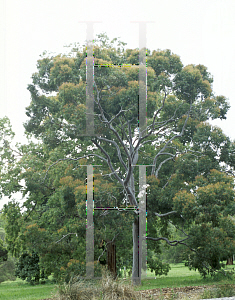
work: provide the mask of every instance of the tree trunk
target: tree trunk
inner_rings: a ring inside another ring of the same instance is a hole
[[[133,223],[133,258],[132,277],[132,281],[133,285],[140,285],[141,283],[141,275],[139,271],[139,216],[136,216]]]
[[[110,241],[107,246],[107,259],[108,269],[112,274],[114,278],[115,280],[117,276],[116,265],[116,247],[115,242],[112,242]]]
[[[226,265],[233,265],[233,257],[231,257],[227,259],[227,261]]]

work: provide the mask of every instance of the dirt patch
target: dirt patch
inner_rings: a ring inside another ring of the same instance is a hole
[[[155,289],[147,290],[140,291],[140,293],[149,299],[178,299],[184,299],[182,298],[192,299],[198,297],[203,293],[205,289],[207,289],[215,287],[214,285],[212,286],[188,286],[184,287],[166,288],[158,289],[160,288]]]
[[[175,299],[182,299],[182,298],[186,297],[189,299],[197,297],[195,296],[200,296],[203,292],[205,288],[209,288],[208,286],[197,286],[193,287],[191,286],[187,286],[189,287],[184,287],[170,288],[154,289],[139,291],[139,293],[146,297],[144,298],[151,299],[174,299],[173,297],[175,296]],[[50,298],[46,298],[48,299],[41,299],[44,300],[53,300]],[[211,288],[215,286],[210,286],[210,288]]]
[[[189,286],[183,287],[165,288],[161,288],[145,290],[139,291],[139,293],[143,295],[146,299],[156,300],[160,300],[185,299],[200,299],[200,297],[206,289],[211,289],[216,287],[216,285],[211,285],[209,286]],[[44,300],[53,300],[52,298],[48,298],[46,299],[41,299]]]

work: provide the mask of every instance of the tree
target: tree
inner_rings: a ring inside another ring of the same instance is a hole
[[[15,273],[15,262],[13,258],[11,257],[9,257],[8,260],[1,263],[0,264],[0,283],[6,281],[14,281],[16,280]]]
[[[8,252],[7,250],[6,247],[4,247],[2,239],[0,239],[0,263],[4,261],[7,261],[8,255],[7,256]]]
[[[215,270],[220,270],[223,266],[223,260],[227,259],[232,256],[235,250],[235,221],[229,213],[234,205],[234,181],[232,177],[216,170],[211,170],[207,176],[197,176],[195,181],[191,183],[184,189],[178,192],[173,199],[175,209],[182,212],[185,222],[191,224],[188,236],[189,237],[188,244],[193,250],[193,253],[187,252],[187,265],[191,268],[198,269],[200,273],[204,276],[209,273],[214,274]]]
[[[59,234],[69,234],[69,241],[75,243],[75,232],[80,232],[83,239],[85,231],[84,223],[85,199],[84,186],[81,169],[74,170],[78,163],[102,165],[96,172],[102,174],[99,190],[114,199],[121,205],[123,202],[136,208],[132,213],[133,226],[133,256],[132,277],[134,283],[140,283],[138,276],[138,206],[138,173],[137,164],[150,165],[147,171],[149,188],[148,193],[148,244],[151,249],[159,249],[158,242],[164,240],[171,245],[175,244],[166,237],[152,237],[151,234],[167,233],[168,216],[180,219],[180,212],[172,210],[166,212],[165,209],[172,208],[172,198],[179,188],[175,186],[174,191],[170,191],[170,179],[175,167],[174,160],[190,149],[190,140],[207,119],[226,118],[226,113],[229,107],[225,97],[212,94],[212,77],[204,65],[189,65],[184,67],[179,57],[168,50],[151,52],[147,50],[148,59],[147,76],[147,123],[141,129],[138,122],[139,69],[130,65],[139,65],[138,49],[124,49],[124,44],[119,42],[119,47],[115,47],[115,39],[110,42],[105,35],[100,35],[94,46],[94,120],[96,135],[91,138],[83,136],[86,120],[86,49],[72,49],[70,55],[58,55],[54,57],[46,54],[37,62],[38,72],[32,75],[33,82],[28,87],[32,101],[26,112],[28,120],[25,124],[26,133],[42,142],[37,145],[32,143],[20,148],[22,157],[16,167],[10,162],[16,183],[9,186],[6,179],[6,194],[20,189],[27,198],[24,205],[32,225],[29,229],[39,233],[43,240],[42,245],[51,243],[54,252],[56,245],[52,243]],[[62,214],[64,228],[57,232],[58,224],[56,218],[58,212],[57,206]],[[162,217],[160,222],[159,233],[156,229],[156,215]],[[96,200],[105,205],[107,200],[97,196]],[[73,221],[78,218],[80,223],[76,228],[72,226]],[[25,179],[25,186],[18,185],[21,179]],[[68,249],[65,242],[64,248],[60,245],[57,249]],[[171,193],[167,204],[167,193]],[[46,218],[50,219],[50,224],[46,223]],[[139,86],[143,87],[145,83],[141,82]],[[107,174],[109,178],[105,185]],[[41,218],[38,223],[38,213]],[[22,166],[25,171],[21,174]],[[163,200],[159,196],[164,195]],[[34,235],[25,234],[29,237]]]
[[[8,246],[8,249],[10,253],[14,256],[18,256],[20,252],[21,247],[21,243],[19,237],[19,233],[22,226],[22,221],[23,221],[20,209],[19,203],[13,200],[13,201],[4,206],[3,215],[4,220],[5,218],[5,240]]]
[[[15,264],[13,259],[9,254],[5,242],[4,244],[5,239],[4,222],[2,218],[2,214],[0,214],[0,283],[4,281],[10,280],[12,281],[16,279],[14,275]]]
[[[15,275],[23,280],[27,280],[30,284],[38,284],[40,279],[44,280],[46,279],[43,268],[40,272],[39,258],[38,254],[34,252],[31,255],[26,252],[25,252],[20,256],[19,260],[16,265]]]

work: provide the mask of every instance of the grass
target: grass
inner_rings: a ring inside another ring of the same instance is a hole
[[[142,280],[142,285],[134,288],[135,291],[142,290],[161,288],[168,288],[188,286],[200,286],[204,285],[208,286],[215,285],[222,288],[223,285],[228,284],[234,283],[234,279],[230,280],[223,277],[216,279],[210,277],[204,280],[197,271],[191,271],[183,264],[172,264],[170,272],[167,276],[162,276],[154,278],[154,274],[149,271],[147,273],[147,279]],[[26,283],[19,279],[12,282],[9,281],[0,283],[0,300],[36,300],[50,298],[52,294],[52,292],[54,295],[56,291],[55,287],[57,287],[49,281],[43,285],[38,285],[32,286]],[[131,279],[127,278],[123,284],[122,282],[122,289],[125,285],[127,286],[131,283]],[[104,291],[108,292],[107,285],[102,287]],[[61,287],[62,292],[66,290],[66,289],[71,287]],[[112,288],[117,290],[119,288],[116,284]],[[235,266],[228,266],[229,269],[231,269]],[[126,292],[132,292],[130,290]]]
[[[222,275],[217,278],[213,278],[209,277],[205,279],[201,277],[198,271],[190,270],[186,267],[185,267],[183,263],[177,264],[171,264],[171,269],[167,276],[161,275],[163,276],[158,276],[153,278],[154,274],[149,271],[147,273],[147,278],[142,280],[142,285],[136,288],[139,290],[152,289],[157,288],[178,287],[191,286],[195,286],[221,284],[231,283],[231,279],[226,278]],[[228,266],[228,269],[231,269],[235,266]]]
[[[51,297],[51,292],[55,292],[55,285],[50,283],[49,283],[42,285],[37,285],[33,286],[26,283],[19,279],[15,280],[17,281],[10,281],[2,282],[0,285],[0,300],[34,300],[45,299]]]

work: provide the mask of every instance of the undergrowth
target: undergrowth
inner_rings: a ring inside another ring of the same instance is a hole
[[[102,280],[96,283],[91,280],[78,279],[78,280],[73,279],[67,284],[59,285],[57,293],[54,298],[60,300],[117,300],[115,299],[124,300],[130,300],[128,299],[137,300],[145,299],[137,290],[136,292],[131,284],[127,284],[122,280],[115,280],[107,269],[103,267],[102,272]]]
[[[201,296],[201,299],[220,298],[225,297],[230,297],[235,296],[235,289],[234,285],[226,284],[224,285],[216,286],[218,287],[214,288],[205,290]]]

